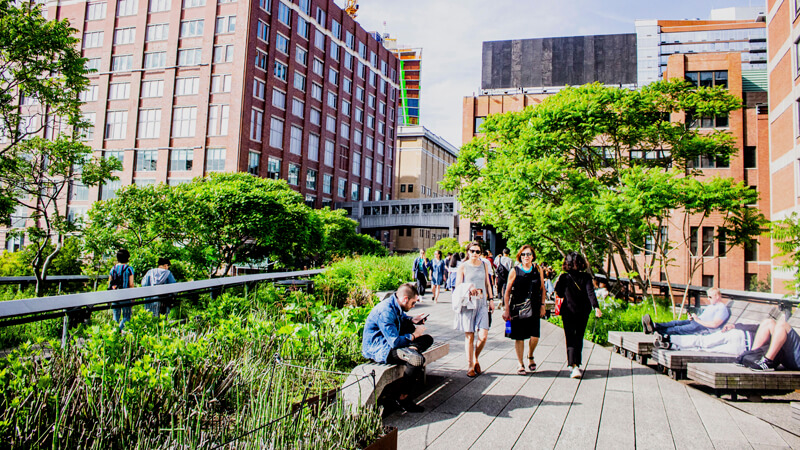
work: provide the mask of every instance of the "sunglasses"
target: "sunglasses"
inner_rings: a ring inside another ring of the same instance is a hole
[[[533,254],[529,252],[526,252],[519,254],[523,257],[528,257],[533,256]]]
[[[481,253],[481,250],[477,250],[471,249],[470,248],[469,253],[473,253],[477,254]]]

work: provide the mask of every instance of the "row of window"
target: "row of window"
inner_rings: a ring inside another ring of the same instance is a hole
[[[200,77],[179,77],[175,79],[175,88],[173,92],[174,96],[196,95],[199,91],[200,83]],[[156,80],[143,80],[141,84],[140,98],[156,98],[164,96],[164,79]],[[130,98],[131,87],[130,82],[110,82],[108,90],[108,100],[124,100]],[[230,92],[232,79],[230,74],[219,74],[211,76],[211,93],[225,93]],[[99,89],[99,85],[90,85],[81,93],[80,98],[82,102],[93,102],[98,100]],[[31,98],[25,98],[27,99],[36,100]]]
[[[194,137],[196,133],[197,107],[193,106],[176,107],[172,111],[172,118],[171,137],[176,138]],[[139,114],[137,139],[144,139],[156,138],[160,137],[161,123],[161,109],[140,109]],[[119,140],[127,138],[128,110],[123,110],[107,111],[103,138],[109,140]],[[227,135],[228,127],[229,105],[209,105],[208,135]],[[83,118],[86,123],[83,135],[83,140],[88,141],[94,139],[94,125],[96,121],[96,112],[88,112],[83,114]]]
[[[715,257],[713,256],[726,257],[728,248],[725,230],[719,229],[715,237],[715,227],[690,227],[690,240],[689,251],[692,256]],[[745,254],[745,261],[750,262],[758,261],[758,244],[756,240],[752,240],[744,246]]]
[[[96,1],[87,3],[86,16],[86,21],[102,20],[106,18],[108,6],[107,2],[98,2]],[[116,9],[116,17],[132,16],[138,14],[138,0],[117,0]],[[172,4],[172,0],[148,0],[148,12],[153,13],[169,11]],[[182,5],[183,9],[205,6],[207,0],[183,0]],[[217,4],[229,3],[233,3],[237,0],[217,0]]]

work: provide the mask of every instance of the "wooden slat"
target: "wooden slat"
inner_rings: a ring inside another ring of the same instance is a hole
[[[634,415],[632,373],[631,368],[633,362],[617,354],[611,354],[606,390],[597,441],[597,449],[610,450],[635,449]]]
[[[675,382],[667,377],[657,376],[659,391],[662,397],[669,424],[671,430],[680,430],[673,434],[675,445],[677,449],[694,448],[712,448],[711,440],[690,398],[685,385]]]
[[[662,376],[648,368],[637,364],[632,364],[633,395],[635,428],[635,436],[636,448],[659,449],[675,449],[674,440],[667,418],[664,403],[659,391],[657,378]]]

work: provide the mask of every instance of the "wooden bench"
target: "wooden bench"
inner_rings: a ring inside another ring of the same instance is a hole
[[[686,350],[676,350],[654,349],[651,354],[651,358],[658,366],[660,370],[675,379],[685,379],[687,375],[687,367],[689,363],[733,363],[738,355]],[[738,301],[731,308],[731,316],[727,323],[759,324],[768,317],[777,318],[782,312],[778,306]]]
[[[404,375],[404,365],[391,364],[367,363],[355,367],[343,384],[344,388],[340,394],[346,405],[357,407],[375,404],[384,389],[391,383],[400,379]],[[423,353],[426,366],[431,363],[449,354],[449,343],[435,343]],[[370,374],[375,371],[374,383]]]
[[[783,370],[767,372],[757,372],[745,367],[740,367],[730,363],[689,363],[687,367],[687,375],[689,379],[695,382],[712,388],[717,396],[728,394],[735,400],[738,395],[781,395],[790,393],[800,388],[800,371],[789,371]]]

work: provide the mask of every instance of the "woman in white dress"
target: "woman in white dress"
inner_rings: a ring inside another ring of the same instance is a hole
[[[461,307],[455,312],[454,329],[465,332],[465,348],[469,370],[466,375],[473,377],[482,373],[478,358],[486,343],[489,326],[489,315],[494,311],[494,305],[492,301],[488,300],[494,297],[491,286],[487,264],[481,260],[481,246],[479,242],[473,240],[466,248],[468,259],[458,269],[456,280],[456,287],[465,284],[469,287],[469,295],[475,302],[474,308]],[[474,341],[477,332],[477,342]]]

